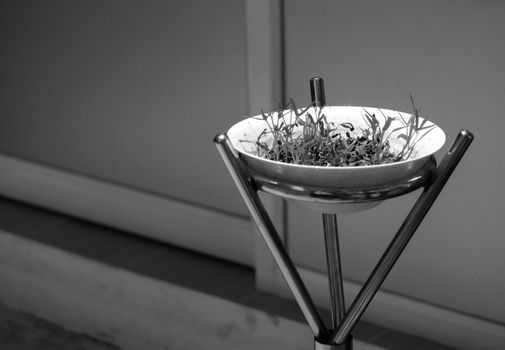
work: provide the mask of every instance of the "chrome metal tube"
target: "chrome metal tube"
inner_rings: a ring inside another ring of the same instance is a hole
[[[277,264],[288,284],[316,339],[323,339],[327,337],[328,332],[308,292],[293,263],[285,249],[281,240],[269,216],[261,202],[251,181],[244,173],[237,156],[228,138],[225,134],[220,134],[215,137],[214,142],[240,193],[259,229]]]
[[[352,336],[349,336],[346,341],[345,343],[339,344],[334,344],[336,343],[331,344],[321,343],[316,340],[315,339],[314,346],[314,350],[353,350],[353,341]]]
[[[315,107],[321,107],[325,105],[326,104],[324,86],[324,82],[322,78],[320,77],[314,77],[310,79],[310,89],[312,105]]]
[[[337,214],[323,214],[323,222],[327,264],[330,295],[332,327],[335,331],[344,318],[345,314],[345,305],[343,287],[343,280],[339,247],[338,237]]]
[[[440,164],[438,168],[432,183],[426,187],[416,202],[388,247],[351,306],[348,311],[343,321],[330,337],[331,342],[340,343],[344,341],[349,335],[373,297],[383,282],[389,272],[430,208],[473,140],[473,134],[466,130],[462,130],[459,134]]]

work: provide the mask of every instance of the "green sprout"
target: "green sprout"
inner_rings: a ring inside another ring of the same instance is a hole
[[[261,111],[261,115],[255,118],[265,121],[266,126],[255,141],[241,140],[241,142],[255,142],[258,156],[275,161],[293,164],[324,166],[361,166],[385,164],[407,159],[411,156],[415,146],[427,133],[420,134],[419,131],[434,128],[434,125],[426,125],[427,118],[420,122],[420,110],[415,107],[412,96],[410,96],[413,109],[412,116],[406,121],[401,115],[397,118],[387,116],[379,110],[385,122],[381,123],[376,115],[371,113],[364,108],[363,117],[368,128],[361,129],[361,134],[351,134],[356,128],[349,122],[337,124],[329,122],[324,112],[324,107],[314,107],[310,106],[299,109],[293,100],[289,101],[287,108],[283,108],[279,105],[278,109],[271,112]],[[391,135],[398,131],[404,131],[396,137],[404,140],[405,144],[397,154],[393,153],[390,146]],[[403,125],[391,130],[392,122],[399,119]]]

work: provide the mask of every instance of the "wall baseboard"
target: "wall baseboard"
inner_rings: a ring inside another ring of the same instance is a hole
[[[500,350],[505,349],[505,325],[478,318],[395,294],[379,290],[363,315],[363,319],[383,327],[418,336],[459,349],[477,349]],[[299,266],[298,270],[318,306],[328,308],[329,304],[328,280],[325,274],[307,269]],[[346,303],[350,303],[356,297],[362,285],[345,279],[344,284],[344,291]],[[291,293],[282,286],[283,294],[287,295]]]
[[[102,180],[77,174],[15,157],[0,154],[0,195],[18,200],[123,230],[134,233],[250,266],[254,264],[254,245],[252,225],[249,220],[204,208]]]

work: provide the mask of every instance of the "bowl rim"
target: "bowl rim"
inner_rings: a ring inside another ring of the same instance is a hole
[[[230,139],[232,145],[235,150],[246,157],[250,157],[259,161],[278,166],[285,166],[287,169],[292,168],[323,171],[328,171],[337,169],[341,169],[341,171],[348,171],[353,172],[362,169],[378,169],[390,167],[397,165],[404,164],[414,161],[421,160],[434,154],[442,149],[446,141],[446,135],[441,127],[430,120],[427,121],[436,127],[435,128],[440,134],[440,141],[435,150],[421,156],[389,163],[382,164],[353,166],[324,166],[300,164],[289,163],[267,159],[246,151],[237,147],[236,146],[236,139]],[[335,108],[370,109],[380,110],[398,113],[401,115],[411,116],[413,114],[391,109],[378,107],[360,106],[339,106],[327,105],[323,107]],[[229,139],[228,132],[238,125],[249,120],[261,121],[257,118],[261,115],[256,115],[254,116],[246,117],[231,126],[226,133]],[[428,119],[426,118],[420,117],[422,121]]]

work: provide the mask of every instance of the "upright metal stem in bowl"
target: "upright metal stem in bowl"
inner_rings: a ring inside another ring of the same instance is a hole
[[[345,314],[345,304],[343,290],[343,282],[338,237],[337,214],[325,214],[323,215],[323,222],[326,253],[330,294],[331,310],[331,316],[332,328],[335,330],[342,321]],[[310,87],[312,106],[322,108],[326,103],[323,78],[315,77],[310,80]]]
[[[312,105],[315,106],[321,107],[325,105],[326,104],[324,86],[324,82],[322,78],[318,77],[313,77],[310,81],[310,89]]]

